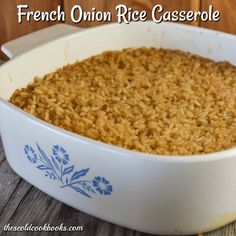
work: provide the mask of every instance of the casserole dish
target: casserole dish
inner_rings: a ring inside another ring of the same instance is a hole
[[[28,114],[7,102],[13,92],[18,88],[25,86],[32,81],[34,76],[42,76],[66,64],[71,63],[108,50],[117,50],[129,47],[149,46],[183,50],[216,60],[227,60],[236,66],[236,37],[226,34],[199,28],[171,23],[156,24],[150,22],[125,25],[111,24],[81,31],[71,26],[63,25],[57,25],[21,38],[3,45],[2,49],[10,58],[14,58],[0,67],[0,130],[8,162],[15,172],[36,187],[55,198],[73,207],[95,216],[114,223],[144,232],[169,235],[192,234],[212,230],[236,219],[236,148],[215,153],[182,157],[153,155],[131,151],[96,141],[64,130],[51,125]]]

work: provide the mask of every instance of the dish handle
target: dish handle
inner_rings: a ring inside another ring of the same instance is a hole
[[[57,24],[47,28],[34,32],[3,44],[1,47],[2,52],[6,55],[11,59],[15,57],[36,47],[65,36],[70,35],[79,31],[79,30],[83,30],[83,29],[73,26],[65,24]]]

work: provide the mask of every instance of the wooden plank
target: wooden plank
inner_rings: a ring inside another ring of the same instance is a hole
[[[0,215],[0,236],[3,231],[4,228],[5,227],[3,226],[8,224],[11,218],[18,206],[30,190],[32,187],[30,184],[23,180],[21,180],[20,183],[14,192],[9,199],[1,214]]]
[[[229,33],[236,34],[236,10],[235,12],[236,6],[236,1],[234,0],[228,0],[224,1],[216,0],[202,0],[201,4],[202,8],[202,10],[208,10],[209,6],[209,5],[213,5],[214,10],[219,10],[221,14],[221,20],[218,22],[201,22],[201,26],[217,30],[222,31]]]
[[[204,236],[235,236],[236,234],[236,221],[234,222],[233,222],[217,230],[207,233],[204,234]]]
[[[57,8],[57,6],[61,4],[62,0],[55,0],[51,1],[47,0],[9,0],[1,0],[0,15],[0,36],[1,34],[0,41],[0,45],[6,42],[26,34],[35,31],[53,24],[53,22],[38,22],[34,21],[28,22],[25,21],[19,24],[18,25],[17,18],[17,5],[20,4],[29,4],[29,8],[28,10],[34,11],[38,10],[43,11],[51,11]],[[4,53],[0,53],[0,58],[7,58],[2,54]]]
[[[0,168],[0,209],[0,214],[1,214],[3,210],[9,199],[14,192],[19,183],[21,178],[13,172],[13,171],[9,166],[5,158],[5,160],[1,163]]]
[[[191,0],[190,3],[190,9],[194,11],[200,11],[201,9],[201,0]],[[200,22],[199,20],[196,22],[192,22],[189,24],[196,26],[200,26]]]
[[[5,158],[5,155],[2,143],[1,136],[0,138],[0,167],[1,165],[1,164]]]
[[[97,227],[96,234],[98,236],[105,236],[114,235],[114,225],[104,221],[100,221]]]
[[[65,226],[78,225],[85,225],[86,221],[82,220],[90,217],[81,217],[80,212],[65,205],[47,195],[35,188],[33,188],[20,203],[11,218],[8,222],[12,225],[24,225],[28,223],[39,226],[43,226],[46,223],[52,226],[59,226],[62,222]],[[43,235],[58,235],[58,232],[43,232]],[[70,232],[72,233],[67,232],[62,235],[78,235],[78,232]],[[39,232],[31,234],[34,235],[38,235]],[[24,235],[24,233],[20,234],[18,235]],[[4,233],[1,235],[5,235]]]
[[[33,188],[25,197],[20,203],[17,208],[10,220],[11,224],[16,225],[23,225],[29,222],[36,225],[39,225],[45,222],[49,223],[50,224],[52,223],[57,213],[60,208],[62,203],[57,202],[56,200],[52,198],[35,188]]]

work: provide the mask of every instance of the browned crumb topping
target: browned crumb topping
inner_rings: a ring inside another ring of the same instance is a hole
[[[130,149],[147,153],[171,155],[185,155],[209,153],[230,148],[236,146],[236,67],[226,62],[216,63],[211,60],[180,51],[150,48],[139,48],[137,49],[126,49],[122,51],[110,51],[64,67],[46,76],[42,79],[36,77],[33,83],[22,89],[16,90],[10,99],[10,102],[39,118],[70,131],[98,140]]]

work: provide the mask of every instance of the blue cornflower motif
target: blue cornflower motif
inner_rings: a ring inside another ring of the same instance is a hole
[[[112,184],[111,186],[109,181],[108,181],[103,177],[98,176],[94,178],[92,182],[94,187],[95,187],[98,192],[103,195],[111,195],[112,191],[113,191],[112,188]]]
[[[30,162],[34,163],[34,165],[37,161],[37,155],[32,147],[28,145],[25,145],[24,147],[24,151],[26,155]]]
[[[69,156],[66,152],[62,147],[58,145],[54,145],[52,150],[53,152],[54,157],[56,158],[59,163],[63,163],[64,165],[68,163],[69,161]]]

